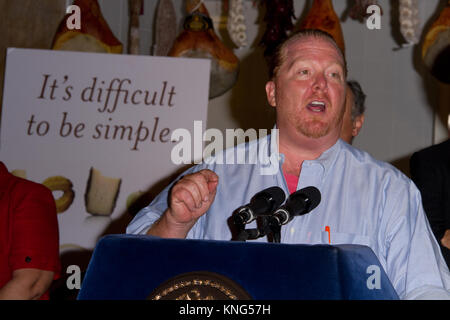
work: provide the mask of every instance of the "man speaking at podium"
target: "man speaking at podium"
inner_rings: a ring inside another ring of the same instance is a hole
[[[232,236],[227,220],[235,209],[247,203],[257,192],[272,186],[279,186],[288,194],[308,186],[313,186],[320,190],[322,201],[311,213],[297,217],[281,230],[281,242],[297,244],[358,244],[368,246],[374,251],[400,298],[405,299],[449,299],[450,275],[424,214],[419,191],[409,179],[389,164],[373,159],[370,155],[351,146],[339,139],[344,111],[347,72],[345,57],[330,35],[317,30],[305,30],[294,35],[281,45],[275,59],[272,79],[266,84],[266,93],[269,104],[276,109],[276,126],[278,130],[278,139],[268,136],[224,151],[224,160],[232,159],[235,151],[245,151],[248,157],[256,145],[258,152],[268,158],[255,164],[236,164],[232,161],[217,162],[214,158],[187,170],[181,178],[171,184],[146,207],[139,212],[127,228],[127,233],[152,235],[169,238],[188,238],[222,240],[230,240]]]

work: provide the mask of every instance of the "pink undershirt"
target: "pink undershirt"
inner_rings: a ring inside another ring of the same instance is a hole
[[[299,177],[296,175],[286,174],[288,173],[283,172],[289,191],[291,194],[296,191],[298,183]]]

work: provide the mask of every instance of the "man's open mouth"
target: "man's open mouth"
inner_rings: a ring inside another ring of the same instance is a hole
[[[326,108],[326,103],[322,101],[321,101],[316,100],[311,102],[307,105],[307,109],[313,112],[320,113],[320,112],[324,112]]]

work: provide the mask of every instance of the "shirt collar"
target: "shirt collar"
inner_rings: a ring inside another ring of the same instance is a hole
[[[270,135],[265,136],[267,137],[268,150],[269,154],[268,153],[269,158],[274,154],[282,157],[280,160],[282,164],[284,161],[284,155],[280,153],[279,154],[278,143],[278,130],[276,124],[275,124],[271,131]]]
[[[339,138],[334,145],[322,153],[317,159],[311,160],[306,160],[303,162],[308,162],[320,165],[324,171],[324,173],[323,177],[325,177],[326,176],[336,160],[338,155],[342,149],[342,145],[343,141]]]
[[[330,169],[333,165],[338,155],[342,148],[343,141],[339,138],[334,145],[322,153],[317,159],[311,160],[306,160],[303,162],[309,162],[313,164],[319,164],[322,168],[324,172],[323,178],[327,175]],[[279,153],[278,149],[278,130],[272,130],[270,137],[268,136],[269,156],[275,153],[278,153],[278,157],[280,169],[285,160],[285,154]],[[271,137],[276,133],[277,137],[275,138]],[[277,129],[276,124],[272,129]]]

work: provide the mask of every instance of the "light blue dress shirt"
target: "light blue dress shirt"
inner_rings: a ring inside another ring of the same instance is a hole
[[[329,244],[329,239],[325,227],[329,225],[331,244],[358,244],[368,246],[374,251],[401,299],[450,299],[450,274],[439,249],[423,210],[420,193],[413,182],[389,164],[376,160],[366,153],[338,140],[335,145],[326,151],[317,159],[303,162],[298,184],[296,190],[313,185],[321,191],[321,203],[308,214],[296,217],[281,229],[281,243],[298,244]],[[232,236],[227,221],[235,209],[249,202],[253,195],[266,188],[273,186],[280,186],[288,197],[289,191],[281,169],[284,157],[281,153],[278,157],[276,140],[270,135],[263,138],[225,150],[223,154],[209,159],[203,163],[189,169],[184,174],[206,169],[214,171],[220,178],[215,199],[208,212],[201,217],[188,234],[188,238],[219,240],[230,240]],[[149,228],[167,208],[169,185],[151,204],[140,211],[127,228],[127,233],[138,234],[145,234]],[[248,164],[234,164],[245,153]],[[251,222],[246,228],[255,228],[257,223]],[[268,241],[266,237],[251,241]]]

